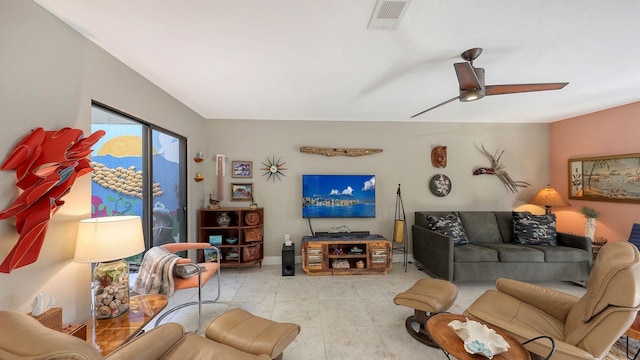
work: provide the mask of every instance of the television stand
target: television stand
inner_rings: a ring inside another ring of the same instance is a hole
[[[355,237],[370,236],[370,232],[368,231],[353,231],[349,232],[316,232],[314,235],[315,238],[326,237],[337,237],[341,238],[348,237]]]
[[[302,238],[302,267],[307,275],[340,275],[363,274],[385,274],[392,268],[392,243],[379,234],[355,236],[342,232],[340,237],[326,236],[306,236]]]

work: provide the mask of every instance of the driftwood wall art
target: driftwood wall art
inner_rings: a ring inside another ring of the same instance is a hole
[[[384,151],[381,149],[353,148],[331,148],[309,147],[301,147],[300,150],[301,153],[305,153],[321,155],[332,157],[335,156],[344,156],[355,157],[375,154]]]
[[[84,139],[82,130],[66,127],[56,131],[46,131],[41,128],[35,129],[18,144],[2,165],[1,170],[16,170],[17,185],[23,192],[9,206],[0,212],[0,220],[16,217],[16,230],[20,234],[19,239],[8,255],[0,265],[0,272],[9,273],[14,269],[34,263],[38,258],[46,233],[47,227],[51,217],[64,202],[61,198],[68,193],[76,178],[89,173],[93,170],[87,157],[91,152],[91,147],[106,133],[100,129]]]
[[[500,162],[501,157],[505,151],[503,149],[498,156],[498,151],[493,155],[488,152],[482,144],[482,153],[490,159],[491,165],[489,168],[483,167],[478,168],[473,171],[473,175],[479,175],[483,174],[496,175],[503,183],[505,187],[513,193],[518,192],[518,187],[528,187],[530,184],[524,181],[514,181],[505,170],[505,166]]]

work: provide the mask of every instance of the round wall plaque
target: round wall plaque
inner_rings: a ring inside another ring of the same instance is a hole
[[[442,174],[436,174],[431,178],[430,183],[430,190],[434,196],[442,197],[446,196],[450,193],[452,186],[451,181],[446,175]]]

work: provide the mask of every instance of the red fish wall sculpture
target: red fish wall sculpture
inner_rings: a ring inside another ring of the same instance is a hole
[[[46,233],[47,227],[51,217],[64,202],[61,198],[67,194],[77,177],[90,173],[93,169],[86,158],[92,151],[91,147],[106,133],[100,129],[84,139],[82,130],[65,127],[56,131],[46,131],[41,128],[35,129],[18,144],[1,166],[1,170],[16,170],[17,186],[24,191],[6,208],[0,212],[0,220],[16,217],[16,230],[20,235],[18,241],[0,265],[0,272],[9,273],[14,269],[34,263],[38,258]]]

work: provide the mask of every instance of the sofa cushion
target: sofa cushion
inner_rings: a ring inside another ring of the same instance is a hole
[[[537,262],[545,262],[545,253],[533,247],[529,247],[516,244],[482,244],[478,246],[486,247],[497,251],[499,260],[501,262],[520,262],[524,263]]]
[[[589,252],[582,249],[564,246],[553,246],[531,245],[527,245],[526,247],[534,248],[544,253],[545,262],[557,262],[561,263],[580,262],[588,262],[592,254]]]
[[[502,241],[505,243],[513,243],[513,216],[511,211],[498,211],[494,213],[496,218],[497,223],[502,237]]]
[[[556,219],[554,214],[540,215],[533,215],[526,213],[520,213],[514,212],[513,218],[514,236],[514,243],[525,245],[538,245],[557,246],[556,231]]]
[[[498,252],[494,249],[487,247],[479,245],[471,244],[464,244],[466,245],[454,246],[454,262],[499,262]]]
[[[463,225],[456,213],[452,213],[442,216],[437,216],[431,215],[427,216],[427,221],[430,229],[437,232],[451,237],[455,245],[460,245],[468,243],[468,239]]]
[[[494,212],[466,212],[460,211],[458,214],[462,222],[469,241],[469,243],[502,243],[502,238]]]

